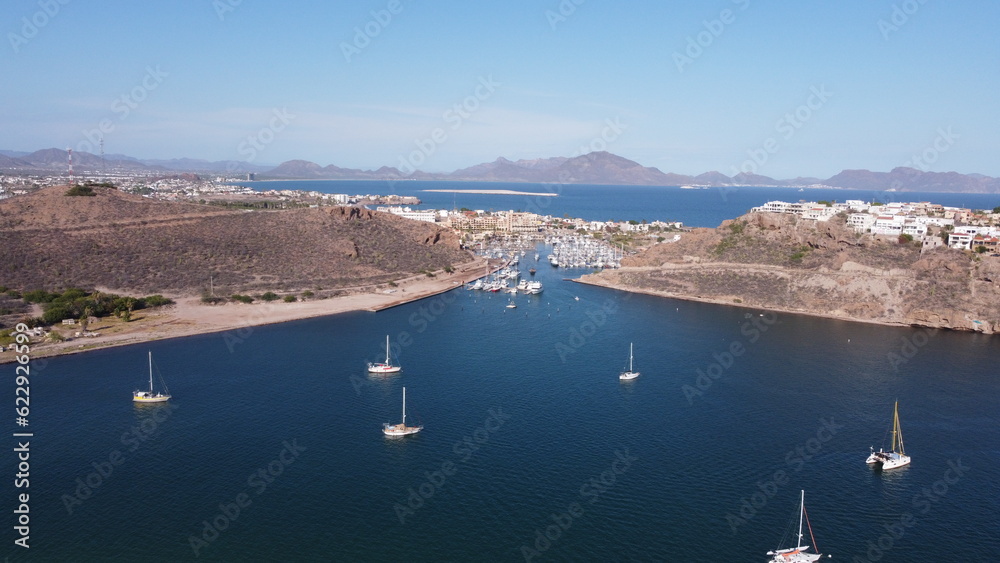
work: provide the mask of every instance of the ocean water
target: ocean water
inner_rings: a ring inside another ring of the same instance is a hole
[[[727,187],[696,189],[683,189],[679,187],[536,184],[479,182],[371,181],[316,181],[245,182],[241,184],[260,190],[285,188],[318,191],[324,193],[369,194],[417,196],[423,202],[415,208],[438,209],[468,208],[497,211],[516,210],[599,221],[647,220],[682,221],[686,226],[703,227],[716,227],[723,221],[744,214],[751,208],[773,200],[789,201],[810,200],[844,201],[850,199],[887,202],[928,201],[945,205],[978,209],[992,209],[1000,204],[1000,194],[961,194],[832,189],[810,189],[751,187]],[[533,193],[556,193],[557,197],[545,196],[428,192],[428,189],[469,190],[501,189]]]
[[[537,276],[546,286],[541,296],[515,296],[516,309],[505,309],[509,297],[461,290],[377,313],[354,313],[91,352],[31,364],[30,551],[9,544],[4,555],[15,561],[762,561],[785,535],[803,489],[813,534],[820,550],[840,561],[991,561],[1000,549],[1000,421],[999,340],[988,336],[869,325],[627,294],[563,280],[584,273],[550,268],[543,248]],[[883,445],[896,399],[911,466],[879,474],[864,464],[870,447]],[[147,382],[147,350],[174,397],[169,406],[134,406],[129,393]],[[400,420],[402,387],[407,387],[408,421],[425,424],[424,432],[402,439],[386,439],[380,425]],[[382,356],[386,333],[403,372],[370,377],[364,363]],[[636,381],[617,380],[634,342]],[[13,437],[3,466],[10,479],[16,473]],[[16,491],[9,480],[3,502],[13,511]],[[13,382],[14,365],[0,365]],[[530,252],[521,267],[534,265]]]

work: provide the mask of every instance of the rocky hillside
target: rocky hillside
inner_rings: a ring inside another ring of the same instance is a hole
[[[623,269],[585,276],[584,282],[683,298],[889,324],[950,328],[991,333],[1000,330],[1000,258],[941,248],[921,253],[918,245],[853,233],[838,216],[827,222],[807,221],[791,215],[752,213],[713,229],[697,229],[683,235],[678,242],[657,244],[637,256],[623,261]]]
[[[266,211],[234,211],[193,204],[157,201],[100,187],[94,197],[69,197],[65,187],[53,187],[25,196],[0,200],[0,285],[24,289],[54,289],[75,286],[138,294],[197,294],[208,289],[210,277],[214,279],[216,293],[222,295],[253,290],[288,290],[345,287],[382,283],[428,269],[438,269],[469,260],[450,231],[424,223],[359,208],[335,207]]]

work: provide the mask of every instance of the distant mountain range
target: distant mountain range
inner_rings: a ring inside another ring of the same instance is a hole
[[[225,173],[231,175],[263,172],[269,170],[274,166],[261,166],[239,161],[210,161],[186,158],[166,160],[143,160],[120,154],[106,154],[103,159],[98,155],[74,150],[73,157],[74,173],[147,173],[157,175],[171,174],[176,172],[193,173]],[[10,171],[49,173],[67,172],[68,154],[66,150],[51,148],[28,153],[23,151],[0,150],[0,171]]]
[[[239,161],[210,161],[194,159],[142,160],[123,155],[105,155],[104,159],[86,152],[74,152],[74,169],[77,173],[122,172],[162,175],[180,172],[240,175],[252,172],[262,179],[426,180],[629,185],[698,186],[766,186],[797,187],[820,186],[881,191],[1000,193],[1000,179],[978,174],[927,172],[900,166],[887,173],[864,170],[845,170],[828,179],[805,177],[781,180],[755,174],[741,173],[731,177],[714,170],[695,176],[664,172],[607,152],[595,152],[570,158],[563,157],[511,160],[503,158],[447,173],[429,173],[418,171],[406,174],[394,167],[383,166],[375,170],[343,168],[333,165],[322,166],[306,160],[291,160],[274,167],[256,165]],[[0,149],[0,171],[41,172],[64,172],[67,165],[67,152],[59,149],[45,149],[30,153]]]

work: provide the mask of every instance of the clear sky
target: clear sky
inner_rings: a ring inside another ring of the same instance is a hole
[[[705,1],[509,0],[501,2],[378,0],[333,1],[197,0],[159,1],[5,0],[1,28],[5,38],[0,63],[5,83],[0,92],[0,148],[26,151],[54,147],[97,152],[96,140],[103,135],[106,153],[148,158],[238,159],[265,165],[296,158],[351,168],[407,167],[436,173],[494,160],[566,156],[601,148],[663,171],[692,174],[715,170],[731,175],[741,169],[778,178],[801,176],[829,177],[843,169],[889,170],[897,166],[1000,176],[1000,41],[996,33],[1000,4],[994,0],[719,0]]]

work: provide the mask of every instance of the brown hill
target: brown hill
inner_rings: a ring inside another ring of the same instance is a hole
[[[827,222],[815,222],[784,214],[752,213],[713,229],[695,229],[676,242],[657,244],[633,258],[624,260],[622,269],[583,277],[585,282],[674,297],[888,324],[924,326],[988,332],[1000,332],[1000,258],[974,255],[966,251],[940,248],[922,253],[917,245],[853,232],[839,216]]]
[[[65,187],[53,187],[28,195],[0,201],[0,285],[25,289],[70,287],[96,287],[124,293],[197,294],[207,289],[212,276],[217,295],[254,290],[312,290],[382,283],[428,269],[439,269],[469,259],[453,234],[434,225],[358,208],[336,207],[267,211],[233,211],[192,204],[157,201],[98,187],[96,197],[69,197]]]

